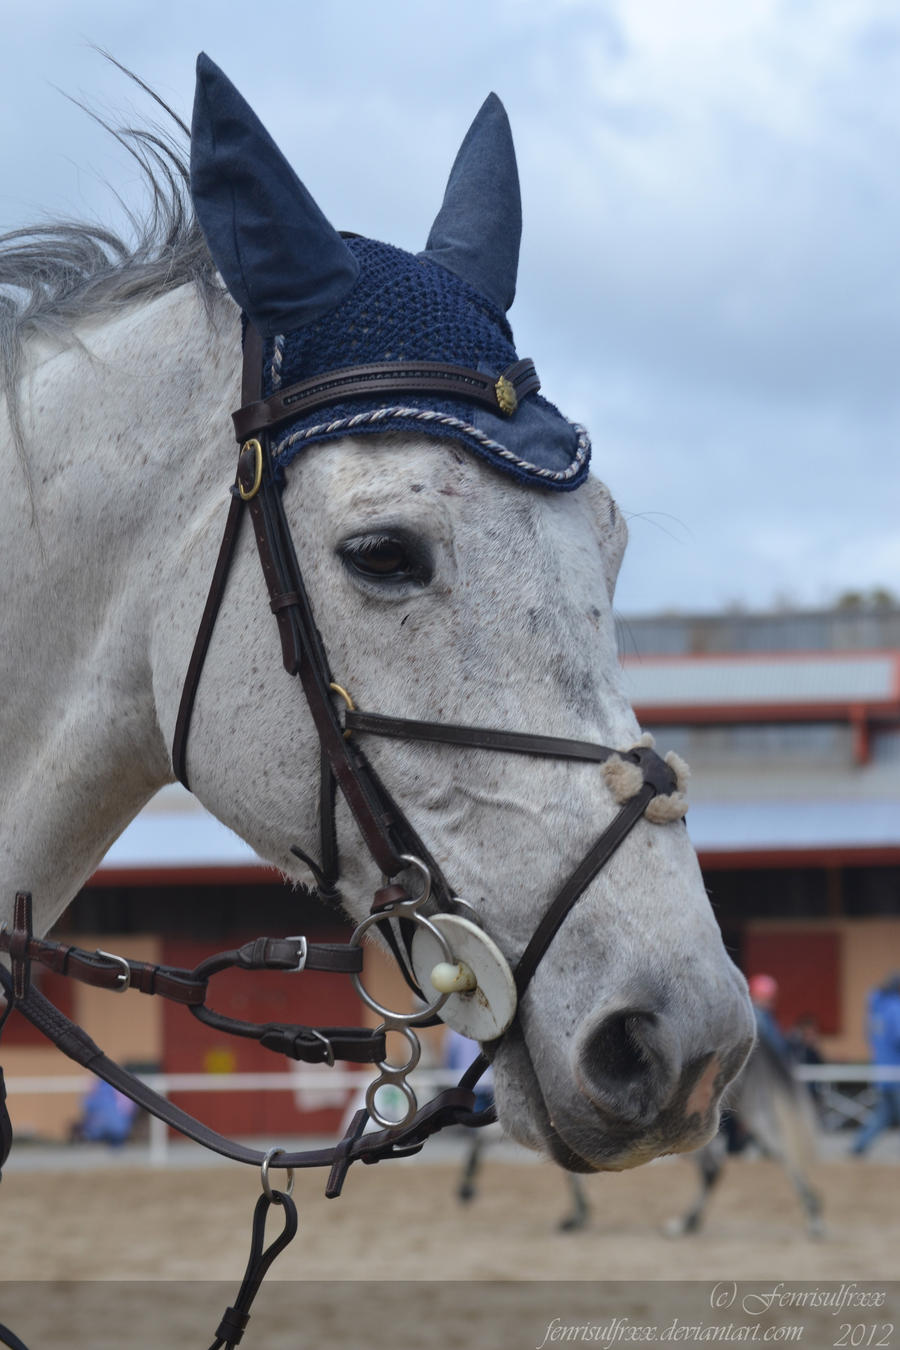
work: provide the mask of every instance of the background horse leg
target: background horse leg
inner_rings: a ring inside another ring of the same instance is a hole
[[[464,1161],[462,1172],[457,1189],[458,1199],[463,1203],[469,1203],[476,1195],[476,1179],[480,1166],[484,1141],[477,1133],[472,1140],[468,1154]]]
[[[775,1111],[781,1134],[781,1148],[778,1154],[803,1206],[808,1234],[812,1239],[825,1236],[821,1197],[808,1180],[807,1169],[816,1154],[811,1110],[807,1099],[799,1089],[793,1097],[775,1095]]]
[[[825,1228],[822,1216],[822,1200],[817,1190],[811,1186],[803,1172],[800,1171],[785,1163],[787,1173],[799,1196],[806,1216],[808,1234],[810,1238],[818,1239],[825,1237]]]
[[[811,1100],[805,1088],[794,1080],[788,1067],[779,1061],[765,1041],[761,1040],[739,1080],[735,1095],[739,1102],[741,1120],[765,1155],[781,1162],[803,1205],[809,1237],[818,1238],[824,1235],[821,1198],[808,1180],[809,1167],[816,1157],[815,1121]]]
[[[721,1133],[694,1154],[699,1173],[701,1187],[693,1204],[682,1216],[669,1220],[663,1229],[667,1236],[674,1237],[697,1233],[702,1224],[709,1195],[721,1175],[726,1149],[726,1141]]]
[[[590,1209],[586,1196],[583,1180],[577,1173],[567,1173],[566,1177],[572,1203],[571,1212],[563,1217],[558,1224],[559,1231],[566,1232],[578,1231],[586,1227],[590,1214]]]

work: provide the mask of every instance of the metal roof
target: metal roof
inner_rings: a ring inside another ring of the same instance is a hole
[[[689,835],[698,852],[734,852],[887,849],[900,849],[900,810],[896,801],[822,800],[750,800],[725,802],[699,801],[691,805],[687,819]]]
[[[637,709],[650,707],[658,712],[670,707],[674,709],[739,706],[778,707],[856,705],[882,705],[900,712],[900,652],[850,653],[817,653],[760,656],[750,655],[705,657],[648,657],[627,659],[623,662],[628,696]]]
[[[243,840],[204,809],[196,799],[177,784],[162,790],[135,818],[109,849],[99,868],[100,880],[103,873],[138,871],[201,871],[209,869],[254,868],[269,867]]]
[[[900,799],[866,793],[866,778],[872,771],[864,770],[845,777],[830,775],[826,782],[814,773],[794,775],[789,783],[775,775],[764,781],[760,775],[742,782],[730,775],[727,794],[717,791],[716,777],[698,781],[689,794],[688,830],[695,848],[702,854],[827,853],[837,851],[900,850]],[[164,880],[167,874],[247,873],[271,867],[235,834],[220,823],[181,788],[166,788],[126,829],[104,858],[94,880],[102,884],[106,880]]]

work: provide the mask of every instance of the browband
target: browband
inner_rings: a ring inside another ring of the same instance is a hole
[[[539,390],[540,382],[532,360],[523,359],[508,367],[497,377],[464,367],[440,362],[389,362],[338,369],[288,386],[267,398],[247,404],[231,415],[238,442],[321,407],[332,406],[347,397],[382,393],[392,397],[398,393],[430,394],[443,399],[455,397],[483,405],[493,412],[512,417],[524,396]]]

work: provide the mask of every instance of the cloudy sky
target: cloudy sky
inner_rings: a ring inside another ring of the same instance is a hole
[[[195,54],[203,47],[243,89],[333,223],[414,249],[422,246],[459,141],[486,93],[495,88],[508,107],[519,155],[525,223],[518,298],[511,315],[520,353],[534,356],[547,394],[592,431],[595,470],[608,482],[631,523],[631,542],[616,601],[621,613],[829,603],[843,589],[885,586],[900,594],[900,11],[895,0],[538,0],[339,0],[272,0],[261,6],[207,0],[3,0],[1,230],[56,212],[119,222],[122,215],[110,185],[132,205],[141,200],[131,164],[59,90],[131,117],[145,109],[125,80],[89,48],[95,43],[141,74],[189,119]]]

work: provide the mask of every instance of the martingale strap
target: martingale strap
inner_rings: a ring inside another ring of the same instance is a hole
[[[221,1135],[193,1117],[104,1054],[88,1034],[32,987],[15,1005],[18,1011],[65,1055],[107,1083],[184,1136],[230,1160],[261,1168],[269,1154]],[[278,1156],[278,1168],[332,1168],[325,1193],[330,1197],[339,1195],[347,1169],[354,1161],[373,1163],[418,1152],[430,1135],[449,1125],[481,1126],[496,1119],[493,1109],[475,1113],[473,1091],[458,1087],[445,1090],[422,1107],[407,1126],[363,1133],[369,1114],[364,1110],[357,1113],[345,1138],[331,1147],[294,1152],[286,1150]],[[0,984],[7,999],[13,1001],[13,977],[0,965]]]
[[[244,1277],[234,1303],[227,1308],[217,1328],[216,1338],[209,1350],[231,1350],[239,1344],[250,1319],[250,1308],[270,1267],[279,1254],[293,1240],[298,1228],[298,1213],[289,1192],[273,1190],[268,1187],[257,1201],[252,1226],[251,1249]],[[272,1205],[281,1207],[284,1211],[284,1222],[282,1231],[268,1246],[264,1246],[266,1220]]]

